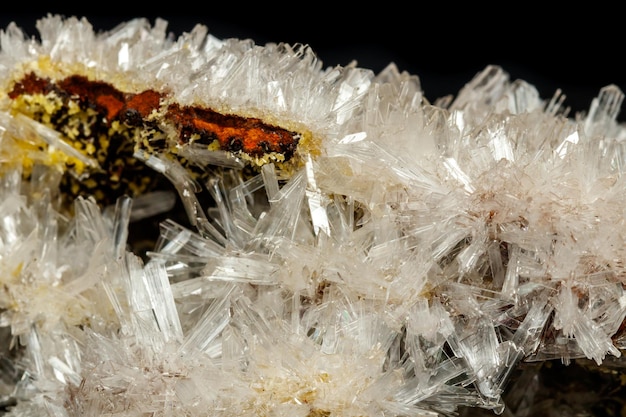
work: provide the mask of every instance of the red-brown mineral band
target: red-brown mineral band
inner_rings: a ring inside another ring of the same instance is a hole
[[[197,106],[182,106],[171,102],[164,112],[163,121],[172,123],[178,131],[180,143],[196,142],[209,145],[216,141],[219,145],[219,149],[235,153],[242,152],[254,158],[259,158],[271,153],[282,155],[283,161],[288,161],[295,153],[300,137],[297,133],[266,123],[259,119],[220,113],[209,108]],[[14,99],[22,95],[45,94],[53,92],[62,97],[79,102],[81,106],[93,108],[103,114],[107,123],[119,120],[138,127],[154,111],[159,111],[164,94],[150,89],[139,93],[125,93],[106,82],[90,80],[83,75],[73,75],[56,82],[39,77],[32,72],[15,84],[8,97]]]

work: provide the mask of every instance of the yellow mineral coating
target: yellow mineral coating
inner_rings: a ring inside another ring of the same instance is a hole
[[[128,186],[132,194],[137,195],[139,195],[143,193],[148,185],[151,181],[151,179],[149,176],[145,176],[140,179],[140,184],[138,184],[134,182],[129,183]]]
[[[63,101],[53,93],[45,94],[22,95],[12,100],[10,108],[12,112],[18,112],[30,117],[38,119],[42,124],[50,125],[51,123],[50,116],[63,108]]]
[[[218,140],[214,140],[214,141],[210,143],[207,147],[208,150],[211,151],[216,151],[220,150],[220,144]]]
[[[69,139],[72,140],[76,140],[81,134],[87,137],[91,136],[91,127],[97,122],[98,113],[93,109],[83,109],[76,103],[70,100],[67,104],[67,109],[64,110],[68,116],[63,120],[67,123],[62,126],[61,133]],[[74,147],[80,150],[80,140],[73,143]],[[54,128],[56,127],[50,124],[50,127]]]
[[[14,137],[10,156],[0,158],[4,162],[11,162],[12,167],[17,163],[21,164],[25,175],[29,175],[35,162],[51,166],[71,166],[74,171],[79,174],[84,173],[85,167],[84,161],[66,154],[59,150],[49,146],[43,141],[39,141],[35,138]],[[12,114],[20,113],[34,119],[51,128],[55,128],[51,121],[51,116],[64,108],[61,98],[52,93],[44,94],[22,95],[11,101],[10,110]],[[84,146],[73,140],[72,145],[81,151]],[[66,132],[61,132],[69,139]],[[82,114],[86,113],[79,109]],[[75,131],[70,129],[70,133]]]
[[[49,166],[57,166],[60,170],[65,170],[67,166],[71,166],[76,173],[80,174],[84,172],[85,168],[84,162],[80,159],[69,156],[63,152],[49,147],[45,143],[37,144],[17,138],[13,138],[6,136],[3,138],[8,144],[8,140],[12,140],[12,146],[6,146],[5,149],[11,151],[0,154],[0,172],[4,172],[3,167],[10,169],[16,166],[21,166],[25,176],[30,176],[34,164],[43,164]]]

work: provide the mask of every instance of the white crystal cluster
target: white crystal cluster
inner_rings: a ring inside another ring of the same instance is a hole
[[[69,71],[78,63],[92,70],[98,79],[140,88],[157,85],[170,88],[181,103],[199,103],[245,114],[252,111],[305,126],[320,139],[320,150],[288,179],[279,178],[270,163],[258,175],[243,180],[232,167],[219,170],[202,186],[213,196],[216,206],[202,207],[194,196],[195,186],[178,168],[146,161],[173,181],[190,216],[191,229],[169,219],[161,222],[159,240],[144,258],[128,249],[129,227],[139,208],[129,197],[101,211],[93,200],[78,198],[71,218],[57,210],[58,171],[40,162],[35,146],[27,157],[34,164],[33,175],[25,181],[17,155],[23,155],[23,143],[45,142],[63,150],[63,139],[7,112],[6,96],[0,109],[0,394],[6,417],[150,416],[429,417],[452,415],[462,407],[490,410],[497,414],[509,409],[502,397],[513,370],[522,362],[588,358],[601,365],[608,355],[619,358],[626,343],[621,327],[626,315],[625,272],[626,250],[626,130],[616,121],[624,95],[614,84],[603,88],[586,113],[570,117],[561,92],[544,101],[531,84],[510,78],[500,67],[488,66],[455,95],[428,102],[417,76],[399,72],[392,63],[379,74],[353,65],[325,69],[307,45],[257,45],[248,40],[217,40],[201,25],[177,38],[166,34],[166,21],[131,20],[108,32],[97,34],[86,20],[48,16],[38,22],[41,40],[27,39],[15,24],[0,32],[0,80],[7,84],[14,70],[44,57]]]

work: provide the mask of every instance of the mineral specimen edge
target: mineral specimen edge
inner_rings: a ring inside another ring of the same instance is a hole
[[[624,286],[625,228],[624,128],[617,120],[624,94],[615,84],[603,87],[587,113],[570,118],[560,91],[546,101],[524,80],[511,81],[503,68],[488,65],[456,95],[428,102],[416,75],[400,72],[392,63],[378,75],[355,64],[325,69],[308,45],[257,45],[247,40],[214,38],[202,24],[176,38],[166,33],[166,21],[131,20],[107,32],[95,32],[87,20],[49,15],[36,22],[42,40],[27,38],[15,24],[0,32],[0,226],[0,324],[4,342],[0,342],[0,413],[8,416],[360,416],[428,417],[479,414],[536,415],[553,408],[561,415],[618,415],[626,411],[622,394],[625,304]],[[556,384],[548,376],[555,360],[570,370],[593,370],[594,391],[571,384]],[[133,224],[157,218],[155,239],[141,257],[134,248]]]

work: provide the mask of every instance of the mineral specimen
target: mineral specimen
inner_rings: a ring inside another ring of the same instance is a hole
[[[571,116],[560,91],[546,101],[527,81],[510,79],[503,67],[487,66],[456,95],[427,100],[417,75],[399,71],[393,63],[377,74],[356,64],[325,68],[309,45],[255,44],[251,40],[217,39],[202,24],[177,37],[167,36],[165,20],[134,19],[106,32],[96,32],[86,19],[48,15],[37,22],[40,39],[29,38],[13,23],[0,33],[0,404],[4,416],[191,416],[412,417],[493,414],[516,415],[618,415],[625,411],[621,392],[626,308],[625,129],[617,120],[624,95],[615,84],[602,88],[587,112]],[[158,217],[154,240],[141,240],[132,225]],[[594,375],[597,390],[580,390],[566,372]]]

